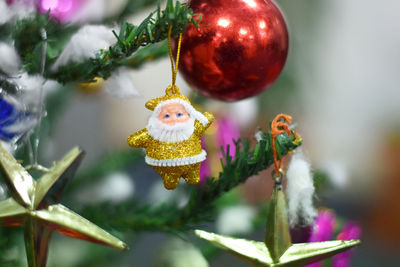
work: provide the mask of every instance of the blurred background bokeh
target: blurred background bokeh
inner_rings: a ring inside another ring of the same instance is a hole
[[[269,121],[279,112],[291,114],[303,139],[303,151],[310,159],[314,169],[326,173],[328,178],[324,190],[320,190],[316,203],[335,212],[339,222],[336,227],[340,228],[343,220],[357,222],[362,228],[362,245],[355,249],[350,266],[398,266],[400,247],[400,176],[400,25],[399,17],[400,2],[396,0],[295,0],[278,0],[289,27],[290,41],[290,51],[284,71],[275,83],[266,91],[255,97],[234,103],[227,103],[206,99],[205,106],[220,118],[226,117],[234,120],[241,137],[252,138],[258,126],[266,129]],[[87,153],[82,168],[97,162],[98,158],[118,149],[127,148],[126,137],[145,126],[150,112],[144,108],[145,101],[160,95],[170,80],[170,63],[168,57],[158,61],[146,64],[140,70],[132,70],[131,79],[141,96],[126,100],[111,97],[101,91],[89,92],[81,88],[76,91],[60,116],[46,152],[49,159],[59,158],[74,145],[80,145]],[[131,250],[123,253],[106,251],[93,245],[55,235],[50,250],[49,266],[84,266],[81,260],[91,253],[110,253],[109,259],[94,266],[208,266],[198,249],[190,246],[179,238],[163,233],[133,233]],[[131,195],[150,203],[155,203],[174,199],[185,203],[186,197],[184,190],[169,192],[163,190],[158,176],[142,161],[121,173],[115,173],[100,184],[84,188],[76,196],[80,201],[94,203],[98,200],[110,199],[118,203],[119,199],[109,190],[117,190],[122,200]],[[216,223],[207,223],[206,228],[233,235],[238,235],[258,240],[264,240],[264,227],[254,228],[249,221],[255,216],[255,206],[266,201],[271,191],[270,169],[251,179],[233,193],[239,195],[240,203],[220,212]],[[248,266],[236,258],[221,251],[213,251],[208,258],[210,266]],[[124,0],[113,1],[89,0],[92,12],[96,11],[103,16],[109,12],[117,13],[124,4]],[[156,7],[150,6],[128,19],[136,25]],[[178,74],[177,83],[185,95],[197,96]],[[171,263],[170,258],[188,258],[186,261]],[[218,159],[210,164],[218,165]]]

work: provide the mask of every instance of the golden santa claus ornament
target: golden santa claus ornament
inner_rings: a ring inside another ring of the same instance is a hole
[[[174,85],[168,87],[165,96],[153,99],[148,101],[145,106],[153,112],[148,122],[147,127],[133,134],[128,137],[128,144],[132,147],[146,149],[146,163],[159,173],[162,178],[165,188],[170,190],[176,188],[181,177],[185,179],[188,184],[196,184],[201,180],[199,175],[201,162],[206,159],[206,153],[201,146],[201,137],[214,119],[213,115],[207,112],[203,114],[196,110],[191,104],[189,99],[179,93],[179,88]]]
[[[203,114],[196,110],[191,104],[188,98],[180,94],[180,90],[175,84],[178,68],[180,48],[181,46],[182,34],[179,34],[176,62],[174,67],[171,45],[171,39],[172,25],[170,25],[168,33],[168,42],[172,73],[172,85],[168,86],[165,92],[165,96],[149,100],[144,106],[153,111],[146,128],[139,131],[129,136],[127,141],[131,147],[140,148],[144,148],[146,152],[145,160],[162,178],[165,188],[171,190],[176,188],[182,176],[188,184],[197,184],[200,180],[200,170],[201,162],[206,159],[206,153],[201,146],[201,137],[214,119],[213,115],[207,112]]]

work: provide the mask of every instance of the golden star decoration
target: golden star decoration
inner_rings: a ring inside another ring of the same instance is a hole
[[[290,136],[292,134],[289,125],[291,122],[291,117],[284,114],[278,114],[271,123],[272,146],[273,152],[275,169],[272,175],[274,182],[274,187],[267,217],[267,221],[265,242],[260,242],[229,237],[199,230],[195,230],[195,234],[201,238],[243,259],[256,266],[302,266],[316,262],[352,248],[360,244],[360,240],[348,240],[344,241],[340,240],[292,244],[291,242],[287,212],[287,205],[285,195],[282,189],[282,184],[284,173],[280,167],[280,162],[275,144],[275,138],[280,134],[285,133]],[[297,142],[301,142],[301,137],[296,133],[296,138]]]
[[[48,249],[51,233],[56,232],[75,238],[81,239],[92,242],[117,248],[122,250],[127,249],[127,245],[123,242],[89,221],[60,204],[57,203],[69,179],[73,177],[78,166],[83,157],[84,153],[77,147],[73,149],[60,161],[56,163],[42,175],[40,179],[36,181],[20,163],[0,145],[0,169],[4,177],[11,196],[12,197],[0,202],[0,220],[4,226],[21,226],[24,230],[24,237],[28,263],[29,267],[46,267]]]
[[[360,240],[345,240],[347,241],[338,240],[319,242],[302,243],[292,244],[290,238],[289,228],[287,220],[286,200],[280,184],[275,185],[268,214],[267,229],[265,242],[261,242],[224,236],[200,230],[195,230],[195,234],[201,238],[211,243],[256,266],[302,266],[316,262],[352,248],[360,244]]]

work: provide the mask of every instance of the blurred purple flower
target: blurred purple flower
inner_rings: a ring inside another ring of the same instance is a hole
[[[299,224],[292,228],[290,228],[290,234],[292,243],[303,243],[308,242],[309,238],[310,239],[313,227],[313,225],[301,225]]]
[[[348,240],[359,239],[361,236],[361,232],[362,232],[361,228],[359,224],[355,222],[350,221],[346,223],[345,224],[341,232],[337,237],[337,240]],[[332,263],[332,267],[346,267],[350,266],[350,262],[351,258],[352,250],[347,251],[334,256],[333,259]]]
[[[314,224],[309,242],[319,242],[331,240],[336,222],[336,219],[335,214],[328,210],[322,210],[324,211],[320,211],[316,219],[315,220],[315,224]],[[308,267],[321,267],[323,263],[324,262],[320,261],[309,265],[306,266]]]
[[[334,228],[336,222],[336,218],[335,216],[331,211],[327,210],[322,210],[324,211],[320,211],[315,221],[315,222],[309,242],[316,242],[327,241],[331,239],[333,234]]]
[[[12,5],[22,1],[25,6],[36,6],[37,11],[41,13],[46,13],[50,10],[50,17],[58,19],[61,22],[65,22],[70,20],[75,14],[88,0],[18,0],[6,0],[7,5]]]
[[[233,140],[237,140],[240,136],[239,129],[238,125],[234,117],[230,116],[222,116],[218,121],[217,142],[217,146],[218,148],[222,146],[224,148],[224,152],[227,153],[227,148],[228,144],[230,146],[229,155],[233,157],[233,155],[235,155],[236,146],[233,141]]]
[[[28,6],[33,6],[35,4],[36,6],[36,3],[40,0],[6,0],[6,4],[9,6],[16,4],[22,4],[21,7],[21,8],[25,6],[30,7]]]
[[[221,145],[224,149],[225,153],[227,153],[227,145],[230,145],[229,154],[232,158],[235,154],[236,146],[233,141],[238,139],[240,135],[238,125],[234,117],[224,115],[226,116],[222,116],[212,124],[213,129],[217,129],[216,132],[212,138],[202,138],[202,145],[203,149],[207,150],[208,154],[206,161],[203,161],[200,170],[200,183],[204,185],[206,178],[217,174],[215,172],[216,169],[211,167],[212,164],[219,164],[219,158],[222,157],[220,150]],[[216,153],[211,153],[214,151],[218,151],[218,157]]]
[[[211,170],[209,162],[209,160],[207,159],[201,163],[200,172],[200,184],[204,184],[207,178],[210,177],[211,177]],[[204,136],[201,139],[201,144],[203,149],[206,150],[207,150],[207,144],[206,144]]]
[[[83,5],[85,4],[87,0],[37,0],[37,8],[40,13],[45,13],[49,11],[50,11],[50,17],[58,19],[61,22],[65,22],[70,20],[73,16],[79,9]]]
[[[309,242],[319,242],[331,240],[333,235],[336,222],[336,218],[334,213],[328,210],[324,210],[319,212],[318,216],[315,221],[312,232]],[[349,221],[345,223],[341,232],[337,235],[337,240],[346,240],[359,239],[361,235],[361,227],[357,223]],[[332,267],[346,267],[350,266],[350,260],[352,252],[351,250],[335,255],[333,258],[332,263]],[[306,266],[309,267],[319,267],[323,266],[323,261],[320,261]]]

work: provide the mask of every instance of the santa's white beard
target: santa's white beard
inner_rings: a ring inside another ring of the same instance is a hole
[[[164,124],[154,115],[150,117],[147,127],[148,133],[153,139],[163,142],[172,142],[170,143],[180,142],[189,139],[192,135],[194,131],[194,123],[195,121],[191,116],[187,122],[179,123],[172,125]]]

